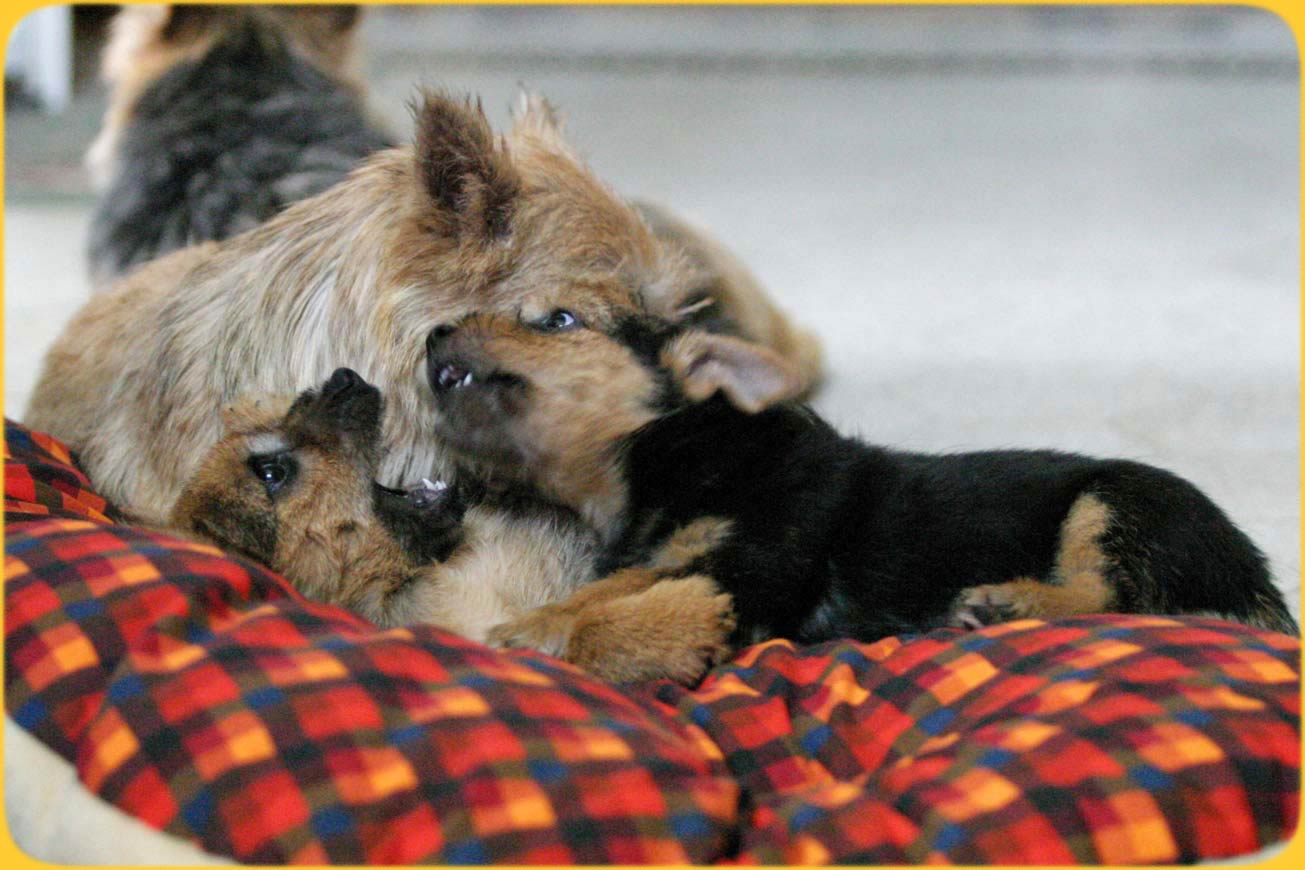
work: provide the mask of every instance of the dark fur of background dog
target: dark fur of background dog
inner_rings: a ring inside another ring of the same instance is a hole
[[[367,117],[352,57],[359,10],[354,6],[226,7],[179,5],[159,9],[127,8],[116,17],[104,65],[112,90],[106,125],[88,157],[102,192],[92,222],[89,256],[93,281],[104,285],[135,265],[196,242],[225,239],[259,224],[291,204],[335,185],[366,156],[393,143]]]

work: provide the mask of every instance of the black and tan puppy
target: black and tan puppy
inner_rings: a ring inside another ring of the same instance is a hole
[[[404,492],[375,482],[381,458],[382,396],[351,369],[338,369],[323,386],[288,401],[244,402],[226,412],[227,433],[205,458],[179,500],[170,524],[252,558],[278,571],[308,597],[349,608],[384,628],[427,622],[483,642],[491,628],[565,596],[593,578],[596,536],[571,510],[512,492],[490,493],[474,485],[427,483]],[[705,577],[678,577],[640,594],[596,609],[590,649],[621,650],[600,660],[574,658],[579,666],[615,682],[667,677],[688,683],[725,650],[732,623],[729,600]],[[646,621],[649,611],[661,614],[655,623]]]
[[[635,568],[645,584],[689,573],[711,576],[734,599],[739,643],[778,635],[807,643],[845,636],[864,640],[947,625],[971,626],[1022,617],[1054,618],[1096,612],[1212,615],[1289,633],[1298,630],[1255,545],[1193,485],[1163,470],[1126,460],[1102,460],[1051,451],[1000,451],[923,456],[844,438],[806,407],[780,401],[798,388],[790,366],[771,351],[727,337],[680,329],[648,316],[577,306],[508,317],[482,314],[433,331],[428,340],[428,374],[438,400],[440,434],[488,477],[527,484],[585,517],[602,536],[601,570]],[[638,587],[589,585],[575,601],[551,605],[493,633],[502,642],[554,649],[577,645],[572,628],[591,603]]]

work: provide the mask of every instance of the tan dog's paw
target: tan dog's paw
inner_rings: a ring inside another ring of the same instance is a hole
[[[559,658],[564,658],[576,626],[576,616],[552,605],[547,605],[532,610],[517,618],[493,627],[487,634],[487,645],[499,648],[519,648],[532,649]]]
[[[982,585],[968,588],[960,593],[953,605],[948,622],[951,626],[969,629],[977,629],[982,627],[1032,616],[1032,603],[1022,594],[1018,583]]]
[[[721,661],[731,652],[730,637],[736,623],[731,596],[721,593],[718,586],[708,577],[697,575],[686,578],[662,580],[643,592],[605,602],[586,611],[577,621],[566,658],[589,672],[615,682],[633,682],[667,678],[686,685],[695,683],[709,667]]]

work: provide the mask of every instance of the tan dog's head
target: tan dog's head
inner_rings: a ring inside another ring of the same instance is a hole
[[[423,564],[446,557],[459,540],[462,506],[448,488],[431,484],[406,492],[384,488],[374,481],[380,458],[380,428],[383,408],[380,392],[349,369],[338,369],[320,390],[306,391],[294,400],[247,402],[231,407],[226,414],[227,434],[207,455],[177,502],[170,524],[257,559],[283,574],[308,596],[354,608],[373,618],[368,609]]]
[[[438,408],[437,431],[464,461],[488,477],[528,483],[549,498],[576,510],[604,533],[623,509],[625,493],[620,466],[620,449],[628,437],[660,417],[720,394],[742,411],[753,413],[799,394],[805,385],[793,364],[767,348],[734,337],[689,330],[642,313],[576,304],[550,309],[524,308],[518,316],[482,314],[433,330],[427,341],[427,374]]]
[[[341,330],[331,349],[383,389],[391,406],[393,428],[387,423],[386,442],[412,463],[403,469],[384,468],[387,481],[406,480],[429,473],[437,439],[431,428],[431,395],[425,388],[424,341],[431,328],[476,312],[546,312],[567,304],[590,317],[608,317],[619,311],[647,311],[649,299],[680,293],[695,284],[695,272],[682,252],[665,247],[635,210],[594,175],[562,138],[551,109],[540,100],[526,99],[517,111],[511,133],[497,136],[477,102],[429,91],[416,107],[414,145],[380,155],[326,195],[332,205],[350,212],[328,224],[318,201],[297,204],[249,238],[260,241],[284,234],[288,224],[337,234],[340,223],[354,228],[345,250],[296,242],[295,272],[280,280],[268,269],[254,279],[275,286],[332,286],[333,297],[320,303],[276,297],[296,318],[302,310],[334,317]],[[320,284],[299,274],[303,266],[337,259],[338,265]],[[309,341],[298,371],[311,370],[323,352]],[[300,323],[319,322],[304,315]]]
[[[363,11],[357,5],[259,5],[143,4],[126,6],[115,15],[101,60],[101,77],[109,89],[109,104],[101,131],[87,153],[87,164],[98,186],[109,183],[117,140],[146,89],[176,65],[200,58],[221,39],[241,27],[254,27],[267,38],[282,40],[293,51],[361,96],[364,90],[354,36]]]

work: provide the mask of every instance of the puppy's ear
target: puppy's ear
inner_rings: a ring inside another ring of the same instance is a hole
[[[797,397],[802,391],[802,379],[790,362],[768,348],[731,336],[694,331],[686,333],[672,341],[663,352],[662,361],[685,396],[692,401],[702,401],[721,391],[736,408],[749,413],[756,413],[777,402]]]
[[[417,112],[415,152],[418,178],[436,211],[437,228],[462,240],[489,241],[506,235],[510,229],[510,220],[520,192],[521,182],[508,154],[505,141],[496,141],[479,102],[456,100],[444,94],[427,92]]]

